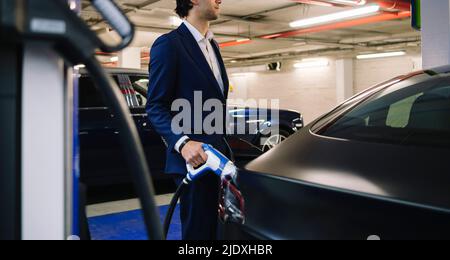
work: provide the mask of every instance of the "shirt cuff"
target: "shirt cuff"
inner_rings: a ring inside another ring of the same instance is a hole
[[[184,144],[182,143],[189,139],[189,137],[187,136],[183,136],[183,137],[179,139],[179,140],[175,145],[175,147],[174,147],[177,152],[180,153],[181,151],[179,150],[181,145]]]

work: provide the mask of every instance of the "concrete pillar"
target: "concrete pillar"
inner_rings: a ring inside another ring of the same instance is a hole
[[[119,59],[118,66],[122,68],[139,69],[141,69],[141,48],[133,47],[129,47],[119,53],[118,57]]]
[[[338,105],[352,96],[354,91],[353,88],[353,59],[340,59],[336,61],[336,83],[337,101]]]
[[[423,66],[424,69],[429,69],[434,67],[446,65],[450,64],[450,0],[426,0],[421,1],[422,23],[422,44]]]

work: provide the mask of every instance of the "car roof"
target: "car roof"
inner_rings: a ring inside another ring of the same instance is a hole
[[[104,68],[105,71],[109,74],[119,74],[138,75],[147,75],[149,74],[148,71],[139,69],[119,68]],[[88,74],[88,71],[84,68],[82,69],[80,69],[80,74],[84,76],[84,75]]]
[[[450,73],[450,65],[446,65],[444,66],[436,67],[425,71],[430,71],[434,72],[438,74],[445,74]]]

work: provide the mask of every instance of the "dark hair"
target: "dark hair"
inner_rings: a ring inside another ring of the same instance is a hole
[[[188,16],[189,12],[193,7],[191,0],[177,0],[177,6],[175,10],[176,13],[182,18],[184,18]]]

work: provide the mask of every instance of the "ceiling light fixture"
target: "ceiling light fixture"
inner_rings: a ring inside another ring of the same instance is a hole
[[[367,0],[326,0],[328,1],[320,0],[295,0],[295,1],[300,3],[316,5],[318,6],[333,7],[338,5],[339,6],[361,6],[366,4],[367,2]]]
[[[242,38],[244,39],[240,39],[232,41],[220,43],[219,45],[221,48],[228,47],[236,46],[251,43],[252,41],[252,40],[248,38]]]
[[[358,55],[357,58],[358,60],[371,59],[381,58],[394,57],[402,56],[406,55],[406,52],[404,51],[400,51],[396,52],[390,52],[380,53],[368,54]]]
[[[361,6],[366,4],[368,2],[365,0],[331,0],[330,2],[344,5],[348,5]]]
[[[311,18],[303,19],[290,23],[290,27],[297,28],[303,27],[301,28],[309,27],[317,25],[330,23],[332,22],[345,20],[360,17],[362,17],[377,13],[380,11],[380,6],[375,4],[376,5],[371,5],[363,7],[358,8],[354,8],[350,10],[339,12],[321,16]]]
[[[239,39],[235,41],[239,43],[251,41],[251,39],[247,38],[242,38],[244,39]]]

